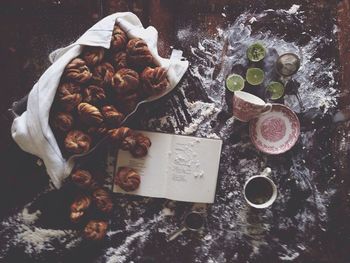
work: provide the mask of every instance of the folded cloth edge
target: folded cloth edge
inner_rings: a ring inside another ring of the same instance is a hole
[[[37,156],[43,160],[49,175],[55,187],[60,188],[64,180],[71,172],[74,166],[74,162],[75,158],[64,159],[60,151],[56,140],[48,123],[50,109],[58,84],[53,89],[48,77],[54,73],[59,80],[66,64],[73,58],[80,54],[83,45],[98,46],[109,48],[115,22],[118,22],[123,29],[127,31],[129,37],[139,37],[145,40],[149,46],[152,54],[160,65],[168,68],[168,76],[171,88],[172,90],[181,79],[186,71],[189,65],[188,61],[178,57],[175,59],[166,59],[159,56],[157,48],[158,36],[157,30],[153,27],[143,28],[142,24],[136,15],[130,12],[116,13],[103,18],[88,30],[74,43],[66,47],[55,50],[49,56],[49,60],[53,63],[44,73],[29,93],[27,109],[21,116],[16,117],[12,124],[11,131],[12,136],[21,149]],[[47,102],[43,103],[39,102],[40,97],[44,97]]]

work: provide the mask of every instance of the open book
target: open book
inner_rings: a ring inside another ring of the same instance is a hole
[[[128,193],[144,196],[166,198],[181,201],[208,203],[214,202],[222,142],[221,140],[200,138],[151,132],[141,132],[150,138],[152,145],[149,150],[148,155],[140,159],[134,158],[128,151],[119,150],[117,158],[116,171],[120,167],[129,167],[134,169],[141,175],[141,182],[139,188],[135,191]],[[126,193],[119,186],[114,185],[113,192]]]

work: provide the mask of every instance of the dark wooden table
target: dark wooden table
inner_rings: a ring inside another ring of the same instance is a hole
[[[0,216],[3,221],[0,228],[0,262],[271,262],[350,262],[350,176],[350,0],[282,0],[226,0],[186,1],[134,0],[130,1],[62,0],[5,0],[0,3],[0,74],[1,78],[0,129]],[[165,243],[165,234],[180,226],[183,214],[191,208],[192,204],[137,197],[115,196],[115,209],[109,234],[103,242],[93,244],[81,240],[76,232],[71,233],[71,227],[65,219],[69,197],[64,191],[47,190],[48,178],[43,167],[36,164],[37,158],[21,151],[11,138],[10,129],[12,121],[7,112],[13,101],[20,99],[29,92],[35,82],[49,65],[48,54],[55,49],[69,44],[103,16],[119,11],[131,11],[137,14],[145,26],[152,25],[159,31],[159,50],[161,55],[168,57],[173,47],[183,50],[192,65],[176,91],[153,105],[144,107],[130,123],[132,127],[188,134],[190,126],[196,136],[216,135],[224,140],[215,204],[209,206],[206,231],[201,239],[188,233],[171,243]],[[232,121],[228,93],[221,103],[214,100],[219,96],[213,91],[224,89],[219,76],[230,71],[235,62],[229,62],[230,51],[223,43],[240,37],[232,26],[239,25],[236,19],[241,19],[243,24],[251,27],[251,36],[264,36],[293,43],[310,57],[303,57],[309,64],[298,72],[301,81],[306,71],[314,87],[304,90],[301,99],[307,102],[303,111],[295,107],[301,122],[301,137],[293,150],[278,156],[267,156],[259,152],[250,144],[246,125]],[[246,178],[261,171],[268,165],[274,170],[272,176],[279,188],[279,198],[271,208],[263,211],[250,210],[242,200],[241,190]],[[329,105],[318,103],[316,93],[328,95],[327,90],[331,85],[335,90],[336,103]],[[197,106],[212,110],[213,115],[202,119],[198,115],[206,113],[197,110]],[[40,239],[49,229],[58,238],[45,234],[46,239]],[[291,9],[292,4],[301,5],[298,11]],[[174,216],[166,216],[165,211],[172,211]],[[333,79],[324,78],[329,72]],[[315,94],[314,100],[310,99],[310,94]],[[257,16],[257,22],[250,19]],[[311,65],[316,65],[310,73]]]

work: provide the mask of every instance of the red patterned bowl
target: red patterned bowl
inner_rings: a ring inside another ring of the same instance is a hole
[[[280,104],[273,104],[271,111],[256,118],[250,121],[249,125],[249,129],[250,137],[252,141],[256,148],[263,152],[270,154],[280,154],[285,152],[292,148],[295,144],[300,134],[300,125],[299,120],[295,113],[290,109],[284,105]]]

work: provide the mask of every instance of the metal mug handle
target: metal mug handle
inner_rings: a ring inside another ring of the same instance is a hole
[[[263,176],[267,177],[268,176],[271,174],[271,168],[270,167],[266,167],[261,173],[260,175]]]
[[[204,213],[199,211],[192,211],[185,215],[183,224],[181,228],[168,235],[166,239],[167,242],[174,240],[176,238],[185,231],[189,230],[190,231],[194,232],[198,232],[202,230],[204,226],[205,222],[204,221]],[[201,220],[201,222],[200,226],[196,227],[190,226],[187,221],[191,215],[195,215],[200,216]]]
[[[271,173],[271,168],[267,167],[260,173],[261,174],[252,177],[247,180],[244,186],[243,191],[244,197],[247,203],[252,207],[260,209],[263,209],[268,207],[274,203],[277,197],[278,190],[274,182],[268,177]],[[272,188],[272,194],[269,200],[262,204],[256,204],[252,202],[247,198],[246,193],[246,188],[251,179],[257,178],[258,177],[264,177],[265,179],[269,181]]]

